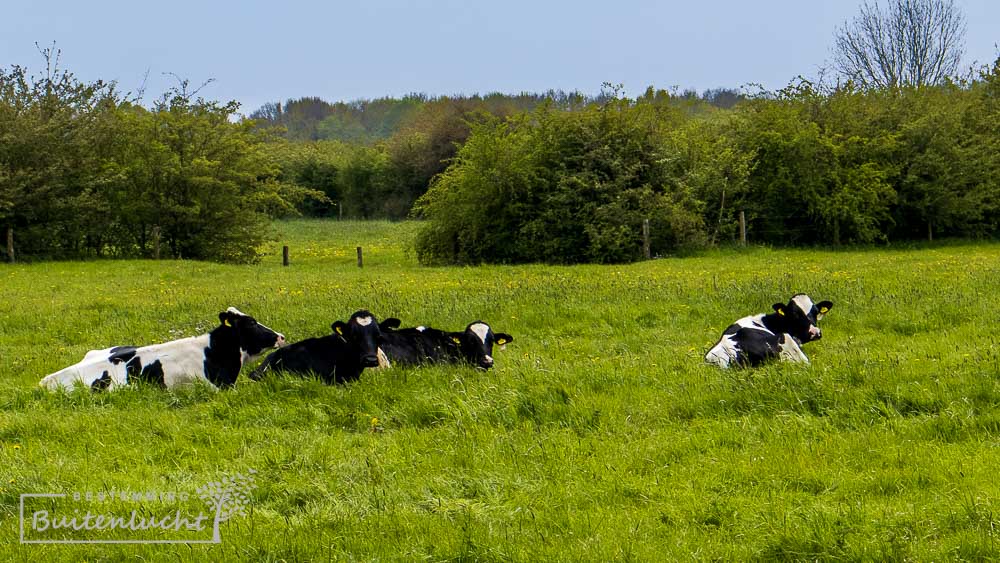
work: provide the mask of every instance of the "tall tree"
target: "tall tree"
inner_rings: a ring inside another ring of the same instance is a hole
[[[963,54],[966,25],[964,16],[953,0],[886,0],[885,6],[865,1],[858,16],[846,23],[835,32],[834,58],[837,69],[843,76],[866,88],[893,88],[905,85],[937,84],[956,74]]]

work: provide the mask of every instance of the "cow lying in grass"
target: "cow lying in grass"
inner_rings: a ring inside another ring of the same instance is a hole
[[[766,361],[778,358],[783,360],[808,364],[809,360],[801,349],[801,344],[821,339],[822,333],[817,324],[833,306],[831,301],[822,301],[815,304],[807,294],[797,294],[786,304],[777,303],[773,305],[774,313],[760,314],[741,318],[727,328],[718,342],[705,356],[706,361],[723,368],[734,365],[739,367],[756,366]]]
[[[231,307],[219,315],[219,325],[208,334],[165,343],[140,347],[120,346],[88,352],[80,362],[43,378],[39,385],[50,389],[69,388],[81,383],[95,390],[106,389],[139,381],[144,381],[167,387],[204,380],[219,388],[225,388],[234,384],[243,365],[252,360],[266,350],[284,345],[284,336],[259,323],[252,317]]]
[[[338,320],[331,325],[334,334],[321,337],[308,339],[289,345],[274,352],[255,370],[248,376],[252,379],[260,381],[268,371],[281,371],[303,375],[315,374],[327,383],[341,383],[358,379],[365,367],[378,367],[378,341],[380,333],[379,324],[373,315],[364,309],[354,313],[347,323]]]
[[[466,362],[480,369],[490,369],[494,362],[492,355],[494,344],[504,346],[514,339],[507,333],[494,333],[489,325],[481,321],[470,323],[463,332],[447,332],[432,328],[420,326],[414,328],[398,329],[400,323],[399,319],[391,318],[381,322],[381,336],[379,340],[379,349],[385,356],[386,364],[415,365],[430,363],[453,363]]]

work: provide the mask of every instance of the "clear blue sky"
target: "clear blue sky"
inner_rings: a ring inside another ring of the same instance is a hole
[[[201,92],[211,99],[240,101],[246,114],[267,102],[314,95],[330,101],[403,95],[414,91],[434,95],[559,90],[598,93],[603,82],[622,83],[628,96],[641,93],[646,86],[691,88],[738,87],[753,81],[777,89],[798,75],[813,76],[829,57],[834,28],[856,13],[861,0],[747,0],[687,1],[619,0],[615,2],[522,0],[445,0],[259,1],[173,0],[168,2],[51,0],[9,1],[3,4],[4,31],[0,34],[0,67],[18,64],[39,71],[43,62],[34,45],[55,43],[63,52],[63,66],[85,80],[117,80],[122,90],[136,90],[149,70],[146,101],[156,97],[174,82],[163,73],[175,73],[197,84],[214,77],[215,81]],[[1000,36],[1000,0],[957,0],[968,20],[966,63],[994,61]]]

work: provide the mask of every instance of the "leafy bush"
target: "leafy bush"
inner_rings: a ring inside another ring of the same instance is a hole
[[[193,98],[185,81],[148,109],[118,95],[112,86],[97,82],[90,85],[57,68],[57,54],[48,49],[45,53],[49,63],[45,76],[33,77],[20,67],[0,71],[0,226],[15,234],[17,254],[30,257],[68,257],[96,256],[150,257],[160,248],[161,255],[231,262],[254,262],[262,243],[269,238],[269,216],[291,212],[313,191],[275,181],[277,170],[264,155],[265,134],[254,129],[252,122],[232,122],[238,103],[223,104]]]
[[[641,258],[643,219],[655,219],[658,236],[653,251],[666,252],[683,246],[703,244],[706,235],[698,193],[671,173],[676,167],[665,138],[668,125],[680,119],[677,110],[654,99],[627,100],[615,98],[600,106],[591,106],[575,111],[562,111],[550,105],[506,120],[492,119],[473,126],[472,133],[452,164],[418,202],[415,210],[429,221],[415,243],[418,256],[423,263],[529,262],[625,262]]]

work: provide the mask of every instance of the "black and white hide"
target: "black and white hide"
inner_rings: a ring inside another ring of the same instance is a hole
[[[121,346],[88,352],[80,362],[47,376],[40,381],[40,385],[49,389],[68,388],[81,384],[96,390],[108,389],[138,381],[144,381],[169,388],[203,380],[219,388],[227,388],[235,383],[243,365],[253,360],[266,350],[282,347],[285,343],[284,336],[259,323],[252,317],[231,307],[218,315],[220,325],[207,334],[143,347]]]
[[[745,367],[757,366],[767,361],[779,358],[783,360],[808,364],[809,360],[800,347],[804,344],[822,338],[822,332],[816,325],[833,306],[829,300],[816,303],[806,294],[797,294],[786,304],[777,303],[773,305],[773,313],[759,314],[739,319],[727,328],[718,342],[705,356],[706,362],[725,368],[732,366]]]

